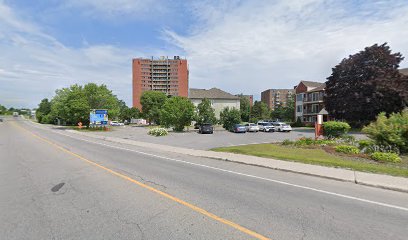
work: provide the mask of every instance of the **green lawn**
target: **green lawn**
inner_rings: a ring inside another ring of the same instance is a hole
[[[404,156],[401,164],[387,164],[379,163],[369,160],[363,159],[359,160],[337,155],[331,154],[322,149],[318,148],[311,149],[307,148],[301,148],[290,146],[284,146],[276,144],[255,144],[253,145],[248,145],[227,147],[211,149],[214,151],[223,152],[229,152],[241,154],[250,155],[268,158],[272,158],[282,160],[286,160],[318,165],[337,167],[366,172],[379,173],[398,176],[408,177],[408,157]]]

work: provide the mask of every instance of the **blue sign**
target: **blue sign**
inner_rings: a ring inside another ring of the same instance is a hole
[[[90,115],[90,124],[93,125],[107,125],[108,123],[108,110],[103,110],[97,109],[99,110],[91,110]]]

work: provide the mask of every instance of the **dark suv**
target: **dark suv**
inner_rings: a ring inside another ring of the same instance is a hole
[[[208,133],[213,134],[213,128],[212,124],[201,124],[199,127],[199,133],[203,134],[204,133]]]

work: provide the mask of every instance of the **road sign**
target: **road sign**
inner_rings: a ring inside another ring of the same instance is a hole
[[[108,110],[102,109],[92,109],[90,113],[90,124],[93,125],[107,125],[108,123]]]

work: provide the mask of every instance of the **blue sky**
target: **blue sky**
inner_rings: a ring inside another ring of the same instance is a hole
[[[53,96],[55,89],[78,83],[96,82],[106,84],[120,98],[131,104],[131,59],[135,57],[164,56],[178,55],[188,58],[190,70],[190,87],[203,88],[217,87],[232,93],[252,94],[258,99],[261,91],[271,88],[291,88],[301,80],[322,81],[331,74],[331,68],[343,58],[373,44],[388,42],[392,49],[408,57],[408,0],[387,1],[319,0],[192,0],[188,1],[168,0],[21,0],[0,0],[0,104],[10,107],[36,107],[42,98]],[[400,66],[408,67],[406,60]]]

